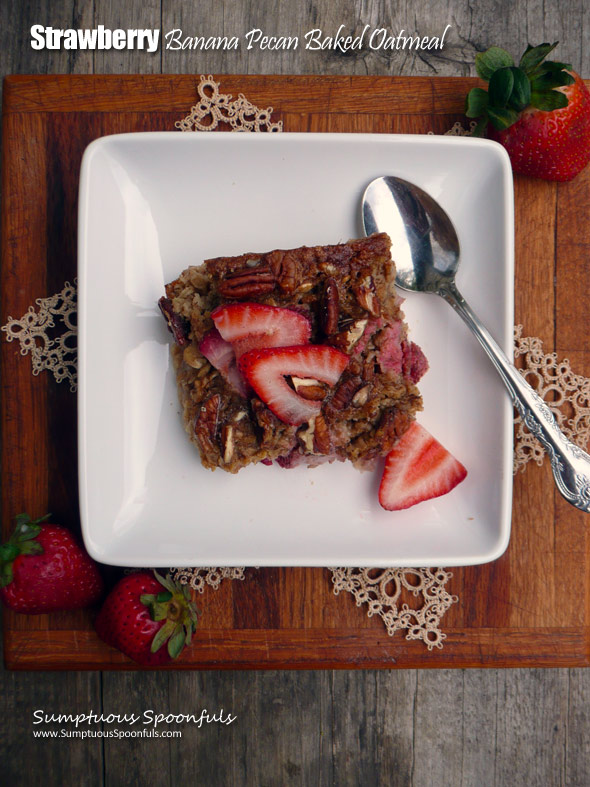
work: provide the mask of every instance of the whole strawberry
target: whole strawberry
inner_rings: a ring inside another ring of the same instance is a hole
[[[6,605],[17,612],[35,614],[85,607],[97,601],[103,593],[103,582],[97,566],[74,538],[68,529],[55,524],[41,524],[49,515],[33,521],[27,513],[16,516],[16,528],[9,541],[0,546],[0,596]]]
[[[189,645],[197,624],[197,613],[188,587],[175,582],[168,575],[164,578],[154,571],[143,571],[126,576],[120,580],[107,597],[96,620],[96,631],[105,642],[121,651],[141,665],[158,666],[168,663],[178,656],[185,645]]]
[[[477,74],[489,83],[487,92],[481,88],[473,88],[467,96],[466,116],[479,119],[474,133],[481,136],[487,129],[488,137],[501,143],[508,152],[514,172],[552,181],[570,181],[587,165],[590,158],[590,94],[583,81],[572,69],[571,64],[544,60],[557,44],[545,43],[535,47],[529,45],[516,67],[510,54],[500,47],[493,47],[475,57]]]

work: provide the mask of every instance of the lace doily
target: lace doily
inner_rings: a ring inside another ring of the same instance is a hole
[[[442,617],[457,598],[447,592],[446,585],[452,575],[443,569],[402,569],[330,568],[334,594],[347,591],[355,598],[357,606],[366,605],[368,617],[379,615],[389,635],[404,629],[407,640],[421,640],[429,649],[442,647],[446,635],[439,630]],[[61,292],[47,298],[39,298],[20,319],[8,318],[8,323],[1,327],[8,341],[19,340],[21,355],[30,355],[34,376],[45,368],[53,374],[57,382],[68,381],[72,391],[76,390],[77,381],[76,306],[76,287],[66,282]],[[515,328],[515,357],[524,375],[552,409],[565,433],[581,445],[586,445],[590,432],[590,380],[573,373],[567,360],[558,361],[555,353],[544,354],[541,339],[522,337],[522,325]],[[201,76],[197,89],[199,100],[188,116],[174,125],[182,131],[213,131],[223,123],[236,132],[282,132],[282,122],[272,122],[272,107],[261,110],[240,94],[235,101],[230,95],[220,93],[218,84],[210,77]],[[224,580],[244,580],[244,568],[200,567],[170,569],[176,579],[202,593],[209,587],[216,590]],[[516,417],[514,471],[522,470],[531,459],[541,465],[544,450]],[[466,129],[458,122],[446,134],[458,136],[470,135],[473,127]]]
[[[457,136],[471,136],[476,126],[476,121],[471,121],[468,128],[464,128],[460,121],[456,121],[450,129],[444,133],[444,135]],[[426,135],[435,135],[433,131],[428,131]]]
[[[381,617],[390,636],[399,630],[407,630],[406,640],[422,640],[431,651],[434,647],[442,648],[446,634],[442,633],[439,627],[442,617],[452,604],[458,601],[458,597],[448,593],[445,587],[452,574],[439,567],[434,571],[426,568],[406,569],[330,568],[335,595],[343,591],[352,592],[358,606],[367,604],[369,618],[376,614]],[[403,601],[403,596],[413,599],[414,603]]]
[[[244,567],[201,567],[199,568],[178,568],[170,569],[171,576],[182,584],[188,584],[196,591],[200,593],[204,592],[206,586],[212,587],[216,591],[224,579],[239,580],[244,580]]]
[[[468,129],[465,129],[459,121],[456,121],[452,127],[449,131],[445,132],[445,135],[458,136],[471,136],[476,126],[476,121],[471,121]]]
[[[231,95],[220,93],[218,83],[214,81],[211,75],[206,77],[202,75],[197,88],[199,100],[191,109],[189,115],[175,123],[175,127],[183,131],[215,131],[220,124],[226,124],[235,132],[281,132],[283,127],[282,121],[273,122],[271,117],[273,110],[272,106],[262,110],[253,104],[241,94],[233,101]]]
[[[515,361],[524,377],[551,409],[561,429],[568,438],[585,450],[590,436],[590,379],[574,373],[571,369],[569,359],[558,360],[556,353],[543,354],[543,342],[538,338],[522,337],[523,326],[517,325],[514,332],[514,349]],[[542,464],[545,452],[542,446],[527,429],[519,415],[515,413],[515,430],[514,471],[523,470],[531,459],[538,465]]]
[[[43,370],[48,370],[53,374],[57,382],[68,381],[72,392],[77,390],[77,333],[76,286],[66,282],[62,291],[49,297],[36,299],[37,311],[33,305],[19,320],[9,316],[7,324],[1,327],[8,342],[19,341],[21,355],[31,354],[32,374],[36,376]]]

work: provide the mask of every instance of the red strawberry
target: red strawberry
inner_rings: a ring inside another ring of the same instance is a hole
[[[174,582],[169,575],[164,579],[157,572],[143,571],[126,576],[120,580],[107,597],[95,622],[96,631],[105,642],[121,651],[141,665],[158,666],[168,663],[177,657],[185,645],[189,645],[197,624],[197,614],[188,586]]]
[[[386,457],[385,467],[379,490],[379,502],[386,510],[402,510],[429,499],[443,495],[450,491],[466,477],[468,470],[455,458],[417,422],[413,422],[390,453]]]
[[[58,525],[41,524],[49,515],[32,521],[27,513],[16,516],[16,528],[8,542],[0,546],[0,596],[6,605],[17,612],[35,614],[85,607],[97,601],[103,593],[103,582],[97,566],[74,538],[69,530]]]
[[[249,350],[266,347],[278,347],[307,344],[311,334],[311,323],[304,315],[291,309],[277,307],[251,302],[242,302],[220,306],[213,311],[211,316],[222,338],[233,345],[237,358]]]
[[[516,67],[509,53],[495,46],[476,56],[476,68],[479,76],[489,82],[488,92],[476,87],[468,94],[466,115],[481,118],[474,133],[481,134],[487,128],[489,137],[501,143],[509,154],[514,172],[552,181],[570,181],[587,165],[590,158],[590,94],[581,78],[573,71],[570,64],[548,61],[544,59],[557,45],[544,43],[536,47],[529,46]]]
[[[204,336],[199,345],[199,350],[203,355],[221,374],[232,387],[241,395],[247,397],[247,386],[237,366],[234,349],[231,344],[223,339],[215,327]]]
[[[305,399],[297,394],[287,383],[285,376],[294,376],[316,380],[332,386],[336,383],[349,362],[349,356],[329,346],[323,345],[304,345],[276,348],[267,348],[249,351],[240,358],[239,365],[251,386],[262,400],[282,421],[294,425],[302,424],[318,414],[321,409],[321,402]]]

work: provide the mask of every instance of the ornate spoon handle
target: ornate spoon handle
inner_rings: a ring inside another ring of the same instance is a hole
[[[440,288],[437,294],[444,298],[463,319],[474,334],[490,358],[502,378],[525,425],[544,447],[548,454],[557,487],[565,499],[580,510],[590,513],[590,456],[565,437],[559,428],[549,408],[508,359],[502,350],[469,306],[454,284],[444,284]]]

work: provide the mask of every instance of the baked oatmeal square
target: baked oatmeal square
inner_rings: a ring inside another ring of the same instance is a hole
[[[235,473],[250,463],[277,463],[287,468],[303,464],[312,467],[325,462],[351,460],[359,469],[369,469],[392,449],[422,408],[422,400],[416,384],[429,366],[420,348],[410,340],[394,285],[395,271],[389,236],[383,233],[338,244],[207,259],[202,265],[189,267],[167,286],[159,304],[175,340],[172,351],[185,429],[199,450],[203,466]]]

